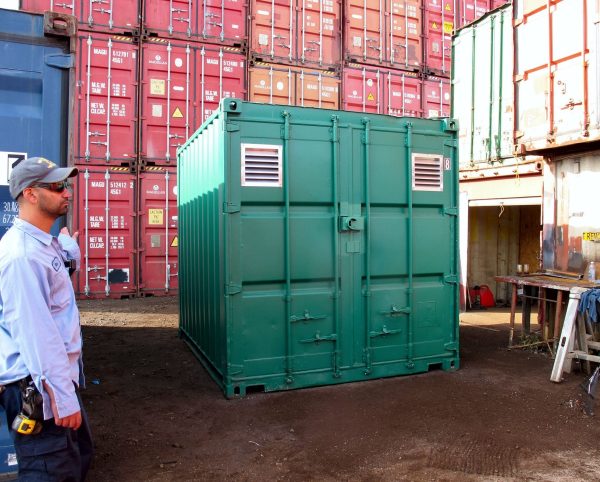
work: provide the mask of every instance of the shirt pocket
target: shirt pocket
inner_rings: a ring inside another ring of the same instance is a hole
[[[72,301],[73,297],[73,289],[66,268],[62,267],[58,272],[52,274],[51,279],[51,298],[50,300],[52,312],[57,312],[67,308]]]

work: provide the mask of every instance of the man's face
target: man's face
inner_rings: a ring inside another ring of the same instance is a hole
[[[38,209],[44,213],[55,218],[65,215],[68,211],[70,202],[72,198],[72,191],[68,188],[61,189],[63,183],[53,183],[50,185],[44,185],[34,186],[33,188],[36,192],[38,200]]]

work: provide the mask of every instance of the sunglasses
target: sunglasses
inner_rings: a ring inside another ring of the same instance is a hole
[[[67,189],[71,189],[71,184],[65,180],[65,181],[50,183],[35,183],[30,187],[35,187],[44,189],[49,190],[53,192],[60,193]]]

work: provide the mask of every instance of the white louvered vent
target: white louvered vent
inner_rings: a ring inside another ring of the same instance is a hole
[[[242,186],[269,187],[282,187],[282,146],[272,145],[250,144],[241,144],[241,182]]]
[[[412,159],[412,186],[414,191],[443,191],[443,156],[424,154],[413,154]]]

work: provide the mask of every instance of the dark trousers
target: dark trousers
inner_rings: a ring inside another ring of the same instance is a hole
[[[52,418],[44,421],[42,431],[36,435],[21,435],[10,429],[13,440],[19,465],[19,481],[36,482],[77,482],[85,480],[93,455],[93,445],[87,415],[83,407],[79,393],[77,393],[82,415],[82,424],[78,430],[69,429],[57,426]],[[6,412],[9,428],[14,419],[21,409],[21,394],[17,383],[6,386],[6,390],[0,395],[0,403]]]

